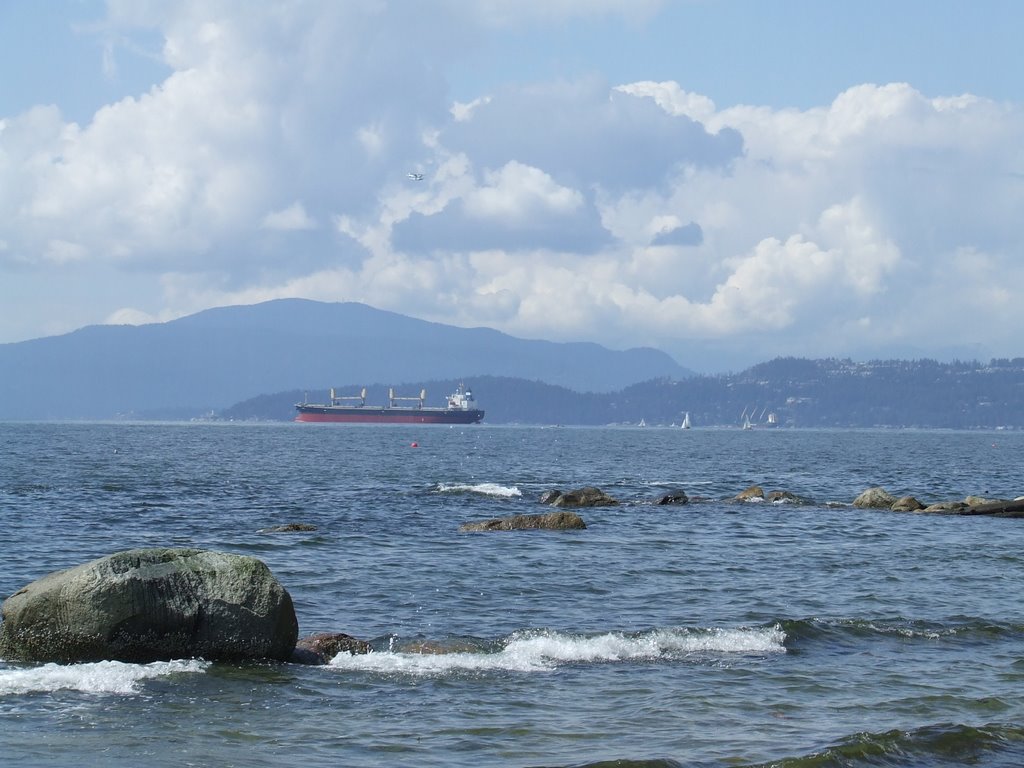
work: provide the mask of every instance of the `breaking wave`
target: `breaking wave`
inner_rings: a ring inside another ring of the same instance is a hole
[[[561,665],[587,663],[680,661],[738,655],[760,655],[785,653],[785,634],[779,624],[767,628],[711,629],[659,629],[633,634],[615,632],[593,635],[572,634],[543,630],[519,631],[496,643],[485,643],[465,641],[456,644],[422,643],[406,645],[392,641],[388,648],[362,655],[340,654],[329,663],[336,669],[393,674],[433,676],[464,672],[510,671],[527,673],[552,671]]]
[[[479,484],[438,484],[437,489],[438,493],[473,493],[488,496],[507,498],[514,498],[523,496],[521,492],[516,486],[504,486],[494,483],[481,483]]]
[[[136,664],[111,661],[65,665],[50,663],[38,666],[0,669],[0,696],[45,693],[63,690],[109,694],[133,694],[138,692],[140,683],[145,680],[184,673],[202,673],[211,663],[199,660],[177,660],[144,664]]]

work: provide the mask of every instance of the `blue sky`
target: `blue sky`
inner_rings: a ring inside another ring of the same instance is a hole
[[[987,0],[974,6],[959,0],[866,0],[857,4],[816,0],[693,0],[676,0],[632,19],[610,12],[543,23],[526,23],[468,42],[463,59],[447,73],[452,97],[468,101],[502,83],[578,77],[598,72],[613,81],[676,80],[722,104],[748,104],[808,108],[827,103],[839,92],[859,83],[909,82],[927,95],[973,93],[998,100],[1024,100],[1024,48],[1019,44],[1024,8],[1017,0]],[[69,119],[86,122],[99,107],[125,96],[137,95],[172,72],[160,59],[161,37],[152,28],[105,33],[103,0],[48,0],[43,4],[19,0],[1,0],[0,11],[0,57],[5,71],[25,74],[0,81],[0,105],[8,116],[40,103],[57,103]],[[103,51],[108,43],[120,62],[115,76],[103,72]]]
[[[1024,278],[1024,235],[1017,223],[1024,198],[1024,52],[1015,37],[1024,26],[1024,3],[740,1],[503,0],[364,3],[316,0],[289,3],[0,0],[0,180],[0,344],[41,337],[96,323],[162,321],[213,306],[297,295],[325,301],[358,301],[439,322],[491,326],[518,336],[662,348],[697,371],[732,370],[776,355],[986,357],[1021,355],[1016,332],[1024,320],[1013,290]],[[425,173],[422,183],[405,179],[409,170]]]
[[[457,90],[463,98],[503,81],[576,77],[596,70],[616,81],[675,80],[723,105],[748,104],[808,108],[828,103],[842,90],[861,83],[909,82],[928,95],[971,92],[997,99],[1021,100],[1024,83],[1019,76],[1024,60],[1019,39],[1024,10],[1018,1],[1000,0],[970,4],[955,0],[867,0],[857,3],[822,0],[738,0],[730,1],[667,2],[648,18],[625,22],[617,15],[530,28],[503,36],[486,51],[479,52],[472,72],[458,72]]]

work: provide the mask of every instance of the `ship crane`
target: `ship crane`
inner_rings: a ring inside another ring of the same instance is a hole
[[[345,401],[359,401],[358,405],[365,406],[365,402],[367,394],[367,388],[363,387],[360,394],[355,396],[338,396],[333,386],[330,390],[331,405],[338,405]]]
[[[417,408],[423,408],[424,403],[426,396],[426,390],[422,388],[418,397],[400,397],[395,395],[394,388],[389,388],[389,397],[390,407],[396,407],[396,402],[403,401],[410,401],[417,402]]]

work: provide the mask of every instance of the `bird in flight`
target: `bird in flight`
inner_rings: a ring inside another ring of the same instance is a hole
[[[407,173],[407,178],[414,181],[424,181],[424,174],[420,173],[413,173],[409,172],[411,173]]]

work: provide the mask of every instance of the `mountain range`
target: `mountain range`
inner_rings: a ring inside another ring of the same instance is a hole
[[[215,308],[171,321],[137,326],[95,325],[62,335],[0,345],[0,420],[33,420],[135,418],[191,418],[262,394],[290,390],[325,391],[336,384],[400,384],[404,382],[494,376],[542,382],[577,392],[611,392],[641,381],[664,377],[679,379],[693,374],[666,354],[650,347],[616,351],[591,343],[561,343],[517,338],[488,328],[463,328],[425,321],[355,303],[327,303],[298,299],[283,299],[252,305]]]

